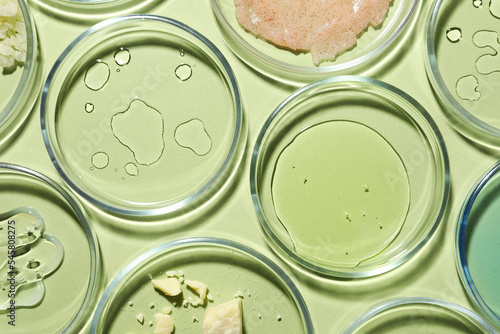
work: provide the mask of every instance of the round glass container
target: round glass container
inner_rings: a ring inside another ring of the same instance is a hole
[[[412,298],[405,298],[388,301],[374,307],[365,314],[355,321],[345,330],[344,334],[365,333],[437,333],[451,333],[456,334],[461,333],[466,334],[475,333],[480,334],[489,333],[493,334],[498,333],[491,325],[478,315],[471,311],[459,305],[449,302],[437,299],[421,297],[416,297]]]
[[[212,43],[195,31],[179,22],[164,17],[141,14],[111,18],[90,28],[69,45],[59,58],[50,72],[42,94],[41,117],[43,138],[52,161],[66,182],[78,193],[95,205],[115,213],[139,216],[179,213],[209,197],[226,182],[241,154],[238,145],[246,139],[242,133],[242,111],[238,87],[232,71],[225,59]]]
[[[159,0],[83,0],[34,0],[36,4],[49,11],[52,13],[63,16],[70,16],[73,20],[80,21],[101,21],[112,16],[116,16],[134,12],[145,12],[148,6],[152,5]]]
[[[382,24],[375,29],[371,27],[364,30],[358,38],[356,46],[346,52],[341,53],[334,61],[323,62],[318,66],[314,65],[310,52],[305,53],[293,52],[274,45],[248,32],[241,26],[236,17],[236,6],[234,0],[211,0],[211,4],[221,30],[228,44],[240,58],[251,66],[263,72],[267,75],[280,79],[306,82],[334,75],[351,73],[358,68],[364,66],[378,56],[383,54],[403,30],[408,23],[418,7],[419,0],[396,0],[392,1]]]
[[[0,274],[0,332],[7,333],[27,333],[33,333],[34,329],[38,333],[72,333],[79,332],[88,320],[96,306],[99,286],[100,270],[100,261],[98,241],[86,214],[79,203],[62,187],[44,175],[24,167],[4,163],[0,163]]]
[[[235,298],[241,298],[243,321],[243,333],[314,333],[307,307],[293,282],[280,268],[264,256],[248,247],[228,240],[213,238],[187,238],[166,243],[148,251],[126,266],[107,288],[99,304],[91,325],[91,333],[122,333],[126,331],[138,331],[142,328],[155,325],[155,313],[171,313],[176,332],[196,333],[201,331],[204,314],[207,308],[221,304]],[[155,289],[151,280],[166,279],[170,276],[181,283],[181,295],[174,297],[168,297],[159,290]],[[199,295],[187,287],[189,280],[208,284],[208,295],[202,304],[193,306],[189,301],[197,300]]]
[[[265,123],[259,135],[253,151],[250,176],[251,193],[258,218],[272,245],[276,246],[285,259],[291,258],[301,265],[321,274],[344,277],[366,277],[386,272],[405,262],[423,246],[436,229],[445,209],[449,192],[449,166],[446,148],[437,126],[425,110],[412,98],[395,87],[373,79],[353,76],[340,76],[321,80],[297,90],[277,107]]]
[[[41,71],[40,59],[38,55],[38,43],[35,25],[25,0],[20,0],[19,4],[24,20],[26,31],[26,57],[24,65],[20,66],[16,63],[12,68],[1,68],[0,90],[1,94],[0,103],[0,143],[4,142],[14,133],[30,112],[35,102],[38,97],[41,84],[41,79],[40,75]]]
[[[428,76],[435,92],[438,97],[451,124],[462,134],[472,140],[487,146],[500,146],[500,119],[497,114],[498,106],[500,102],[499,86],[500,78],[500,68],[498,60],[498,53],[500,49],[499,36],[497,31],[500,23],[500,13],[498,2],[483,0],[458,1],[446,0],[436,1],[428,19],[425,63]]]
[[[498,283],[498,273],[500,269],[500,264],[494,260],[500,249],[500,225],[497,220],[500,209],[500,197],[498,196],[500,188],[500,165],[498,162],[480,178],[472,188],[463,205],[458,219],[456,231],[456,256],[458,272],[471,300],[475,303],[477,307],[495,323],[500,326],[500,289]]]

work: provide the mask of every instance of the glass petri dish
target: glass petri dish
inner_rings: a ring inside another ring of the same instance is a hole
[[[275,109],[262,128],[253,151],[250,176],[251,194],[259,220],[271,244],[286,259],[290,258],[307,268],[319,274],[343,277],[363,277],[376,275],[392,269],[406,261],[422,247],[434,232],[445,210],[449,191],[449,166],[446,148],[437,126],[425,110],[412,98],[395,87],[373,79],[354,76],[338,76],[315,82],[294,92]]]
[[[500,266],[496,261],[490,261],[492,254],[496,254],[500,248],[498,237],[500,227],[496,219],[498,210],[500,210],[500,202],[498,196],[498,192],[500,185],[500,178],[499,174],[500,164],[497,163],[480,178],[473,187],[465,200],[458,218],[456,230],[456,244],[455,242],[457,266],[462,282],[470,298],[482,312],[492,320],[495,324],[500,325],[500,290],[497,283],[498,273]]]
[[[150,326],[150,321],[154,322],[154,314],[163,312],[164,307],[170,308],[176,331],[193,333],[201,331],[204,314],[207,307],[218,305],[237,297],[242,299],[243,329],[244,333],[262,332],[271,333],[314,333],[307,307],[293,282],[280,268],[264,256],[248,247],[228,240],[207,237],[181,239],[163,244],[145,253],[125,267],[107,288],[99,304],[91,324],[91,333],[122,333],[126,331],[139,331]],[[167,271],[173,272],[184,278],[181,288],[182,294],[178,298],[168,297],[153,287],[151,279],[167,279]],[[183,300],[196,299],[198,295],[185,286],[187,280],[200,281],[208,285],[208,293],[213,297],[200,306],[183,303]],[[140,314],[144,316],[143,322],[139,322],[136,316]]]
[[[433,7],[428,20],[425,63],[428,76],[435,92],[438,97],[451,124],[463,135],[474,141],[487,146],[500,146],[500,119],[497,115],[495,106],[500,102],[499,92],[500,68],[496,59],[499,48],[497,29],[500,22],[500,15],[497,2],[482,0],[455,2],[457,1],[437,0]]]
[[[361,317],[350,324],[348,328],[344,331],[345,334],[358,333],[399,333],[403,332],[422,333],[451,333],[455,334],[462,333],[498,333],[488,322],[475,313],[459,305],[439,299],[420,297],[405,298],[387,301],[374,307]]]
[[[33,0],[36,4],[52,13],[65,17],[70,16],[72,20],[81,21],[100,21],[111,16],[116,16],[134,12],[145,12],[149,6],[154,5],[155,2],[159,2],[159,0],[143,0],[139,1],[133,0],[43,0]]]
[[[115,213],[136,216],[149,216],[183,212],[192,205],[201,203],[217,190],[226,181],[241,153],[238,145],[246,139],[242,133],[242,111],[238,87],[230,67],[223,56],[210,41],[195,31],[179,22],[164,17],[140,14],[113,18],[94,25],[69,45],[56,62],[47,79],[42,96],[41,117],[43,138],[54,165],[71,188],[95,205]]]
[[[28,7],[25,0],[20,0],[19,5],[26,30],[26,58],[23,66],[16,63],[12,67],[6,68],[1,68],[0,77],[0,144],[5,141],[18,129],[18,123],[23,121],[29,113],[38,97],[41,84],[41,78],[40,73],[41,68],[40,59],[38,53],[38,44],[36,28]]]
[[[419,0],[395,0],[391,2],[386,18],[381,25],[375,29],[371,27],[366,29],[359,38],[355,47],[339,55],[334,61],[324,62],[318,66],[314,64],[310,53],[302,53],[292,52],[274,45],[246,31],[239,23],[235,15],[236,7],[234,0],[211,0],[212,7],[223,35],[227,43],[240,58],[251,66],[271,77],[294,81],[308,82],[329,76],[343,74],[352,74],[354,70],[365,65],[378,56],[383,54],[405,28],[418,7]]]
[[[14,327],[14,333],[33,333],[34,327],[38,333],[75,333],[82,329],[96,307],[100,274],[100,261],[98,243],[95,233],[83,209],[67,191],[52,180],[36,171],[23,167],[0,162],[0,250],[2,254],[0,262],[0,314],[5,321],[0,321],[0,333],[10,333]]]

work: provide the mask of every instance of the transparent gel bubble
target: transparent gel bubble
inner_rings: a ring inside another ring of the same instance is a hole
[[[148,166],[157,162],[161,157],[165,148],[164,137],[164,121],[161,113],[141,100],[135,99],[130,104],[127,110],[118,113],[113,116],[111,120],[111,125],[112,133],[118,141],[132,152],[135,159],[139,164]]]
[[[94,105],[92,103],[88,102],[85,105],[85,111],[88,113],[92,113],[94,110]]]
[[[455,43],[459,42],[462,37],[462,32],[460,28],[451,28],[447,30],[446,33],[447,38],[450,42]]]
[[[64,254],[63,246],[55,236],[44,233],[45,226],[42,217],[36,210],[26,207],[20,207],[0,215],[0,225],[5,228],[0,230],[0,252],[9,256],[4,260],[0,260],[0,313],[5,312],[11,304],[11,300],[15,300],[16,308],[29,307],[34,307],[42,303],[45,293],[44,278],[58,269],[63,260]]]
[[[187,148],[191,150],[196,154],[200,156],[205,155],[209,153],[212,147],[212,142],[211,138],[206,129],[203,122],[198,119],[193,119],[179,125],[176,129],[174,133],[174,137],[177,144],[182,147]]]
[[[107,153],[100,151],[101,152],[96,152],[92,157],[91,159],[92,163],[93,166],[98,169],[103,169],[108,166],[109,162],[109,157]]]
[[[190,65],[186,64],[180,64],[175,70],[175,74],[179,80],[184,81],[188,80],[192,75],[192,69]]]
[[[479,100],[481,96],[480,92],[478,90],[479,83],[476,77],[472,75],[468,75],[461,78],[457,81],[456,88],[456,92],[459,98],[463,99],[461,100],[475,101]]]
[[[110,71],[109,67],[106,63],[101,61],[97,61],[87,69],[84,79],[85,85],[90,89],[94,91],[100,90],[105,86],[109,79],[110,75]]]
[[[128,49],[122,48],[121,48],[114,54],[114,58],[117,65],[122,66],[127,65],[130,61],[131,59],[131,55]]]
[[[127,163],[124,168],[125,168],[126,173],[131,176],[138,176],[139,172],[139,170],[136,164],[132,163]]]

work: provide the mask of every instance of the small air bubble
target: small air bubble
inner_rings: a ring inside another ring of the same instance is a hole
[[[473,1],[473,6],[477,8],[480,8],[482,5],[482,0],[473,0],[472,3]]]

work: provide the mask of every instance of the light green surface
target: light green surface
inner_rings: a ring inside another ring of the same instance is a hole
[[[352,320],[371,306],[388,298],[404,296],[426,296],[444,299],[471,308],[455,268],[453,231],[457,213],[469,189],[483,172],[500,156],[498,152],[486,152],[466,141],[451,128],[444,117],[426,77],[423,59],[423,29],[426,15],[431,5],[430,1],[424,1],[418,19],[408,35],[398,41],[403,47],[393,46],[382,63],[367,74],[395,85],[410,94],[428,110],[440,127],[447,145],[451,163],[452,192],[448,212],[439,228],[428,244],[409,262],[391,272],[374,278],[359,280],[324,279],[287,266],[272,251],[266,244],[251,202],[249,184],[249,167],[251,150],[261,126],[271,111],[296,88],[272,81],[252,70],[232,54],[222,38],[208,1],[196,0],[167,0],[153,8],[150,12],[175,18],[189,25],[209,38],[226,56],[236,75],[241,89],[249,133],[248,144],[240,169],[228,188],[208,207],[201,211],[179,219],[156,222],[141,222],[115,218],[92,208],[88,203],[84,203],[90,214],[101,245],[106,284],[128,263],[141,253],[168,240],[195,235],[227,237],[256,248],[281,266],[297,284],[309,308],[317,333],[339,333]],[[0,160],[27,166],[43,172],[57,181],[61,181],[46,152],[40,130],[39,110],[38,106],[31,114],[23,131],[10,146],[1,148]],[[33,7],[37,3],[30,1],[37,25],[45,70],[44,78],[55,60],[67,45],[90,25],[64,22],[61,18],[51,18],[49,14]]]

